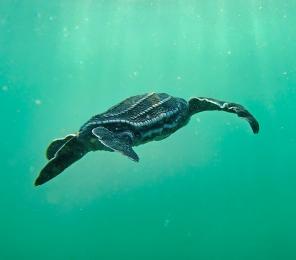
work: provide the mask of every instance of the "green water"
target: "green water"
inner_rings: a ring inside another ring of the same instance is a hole
[[[288,0],[198,0],[194,1],[96,0],[72,1],[0,0],[0,106],[1,110],[0,145],[1,164],[0,231],[0,259],[150,259],[251,260],[296,259],[296,185],[295,166],[296,34],[295,25],[296,1]],[[206,112],[195,116],[187,126],[161,142],[155,142],[134,148],[140,157],[140,163],[135,163],[116,153],[98,152],[89,154],[46,185],[35,188],[32,183],[46,162],[45,149],[52,139],[74,132],[94,114],[102,112],[124,98],[151,91],[164,92],[187,99],[192,96],[205,96],[234,101],[244,105],[257,117],[262,128],[258,136],[253,135],[247,123],[230,114],[219,112]]]

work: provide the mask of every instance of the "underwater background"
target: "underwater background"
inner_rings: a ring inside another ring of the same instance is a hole
[[[296,1],[288,0],[170,0],[157,1],[133,0],[85,0],[75,1],[0,0],[0,106],[1,110],[0,145],[0,191],[0,259],[151,259],[252,260],[296,259],[296,159],[295,155],[296,47]],[[136,163],[117,153],[100,152],[90,153],[53,180],[40,187],[34,187],[33,182],[46,162],[45,149],[52,139],[76,132],[85,121],[127,97],[152,91],[163,92],[187,99],[193,96],[206,96],[239,103],[247,107],[260,122],[260,134],[254,135],[246,122],[231,114],[219,112],[205,112],[194,116],[189,124],[165,140],[150,143],[134,148],[140,157],[140,162]]]

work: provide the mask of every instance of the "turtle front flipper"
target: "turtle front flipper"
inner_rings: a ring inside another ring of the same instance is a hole
[[[242,106],[238,104],[230,102],[227,102],[215,99],[202,97],[198,97],[194,98],[191,98],[188,103],[189,103],[189,111],[190,115],[201,112],[206,111],[210,111],[215,110],[238,114],[236,115],[247,120],[249,123],[252,129],[255,134],[259,132],[259,124],[258,122],[252,114]]]
[[[72,138],[67,142],[56,152],[54,156],[46,165],[41,171],[35,182],[35,186],[41,185],[50,180],[61,173],[68,167],[75,162],[84,156],[88,151],[83,144],[79,141],[77,137],[73,137],[75,138]]]
[[[56,139],[51,142],[46,151],[46,156],[48,160],[52,159],[54,157],[58,150],[60,150],[64,144],[65,144],[71,139],[77,135],[74,134],[70,134],[62,138]]]
[[[131,138],[128,133],[120,133],[120,134],[112,132],[106,128],[102,127],[97,127],[92,130],[92,132],[99,140],[103,145],[113,150],[114,151],[118,151],[132,160],[138,162],[139,158],[135,151],[132,149],[131,142]]]

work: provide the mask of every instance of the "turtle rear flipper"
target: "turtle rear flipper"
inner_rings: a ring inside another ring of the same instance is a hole
[[[46,156],[48,160],[52,159],[54,157],[58,150],[60,150],[62,147],[64,145],[71,139],[77,135],[74,134],[70,134],[62,138],[56,139],[51,142],[46,151]]]
[[[75,136],[68,141],[56,152],[54,156],[41,171],[35,182],[35,186],[41,185],[50,180],[61,173],[62,172],[68,167],[75,162],[84,156],[88,151],[82,143]]]
[[[119,133],[114,133],[103,127],[97,127],[92,130],[92,132],[99,140],[103,145],[111,149],[111,150],[119,152],[126,156],[132,160],[138,162],[139,158],[135,151],[132,149],[130,135],[129,137],[128,133],[124,133],[118,134]]]

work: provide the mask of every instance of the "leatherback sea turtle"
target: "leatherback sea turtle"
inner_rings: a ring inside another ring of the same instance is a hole
[[[101,114],[95,115],[81,127],[78,133],[68,135],[61,139],[57,139],[52,142],[47,149],[46,155],[49,161],[41,171],[35,182],[36,186],[45,183],[59,174],[65,169],[91,151],[103,150],[108,151],[117,151],[137,162],[140,159],[132,147],[154,140],[161,140],[167,137],[188,123],[192,115],[204,111],[216,110],[234,113],[248,121],[254,133],[258,133],[259,129],[259,125],[256,119],[242,106],[237,104],[210,98],[200,97],[191,98],[188,102],[184,99],[171,96],[165,93],[148,93],[150,94],[139,95],[128,98]]]

